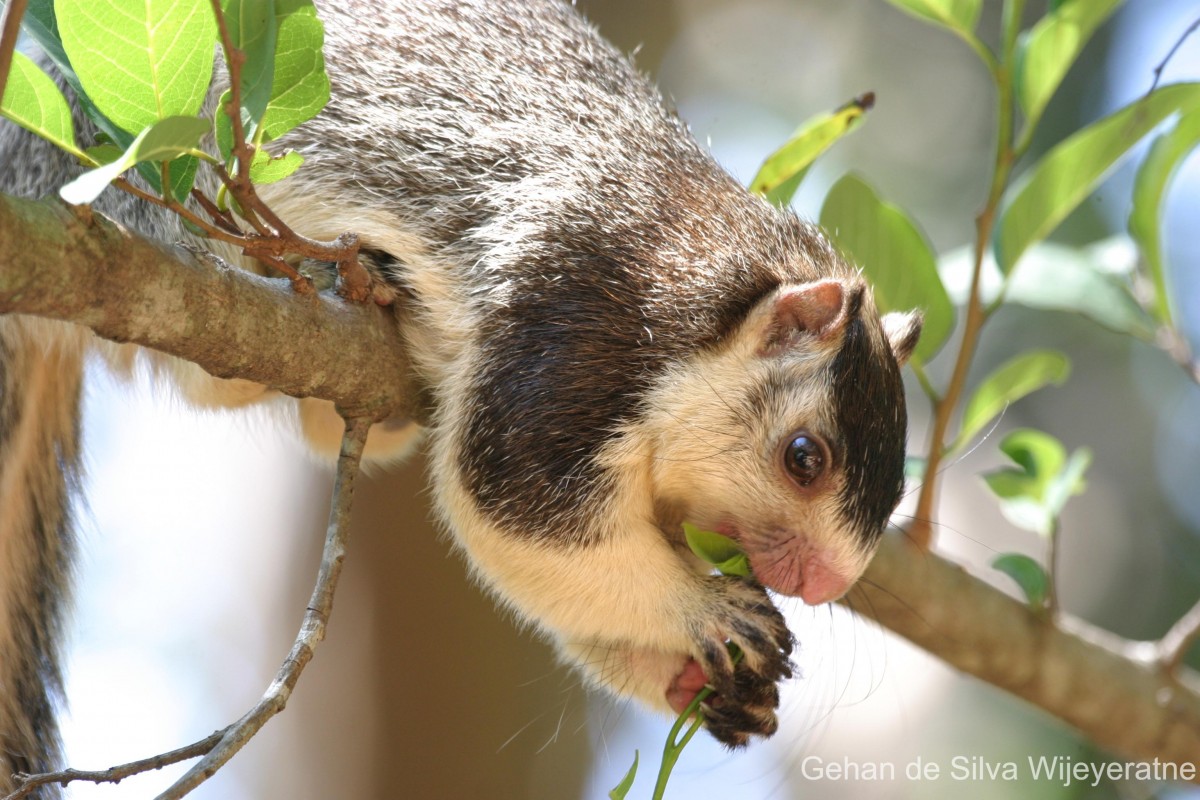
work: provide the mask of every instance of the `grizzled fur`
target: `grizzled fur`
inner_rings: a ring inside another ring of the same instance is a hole
[[[594,682],[664,710],[683,706],[707,681],[720,697],[706,711],[708,730],[731,747],[776,730],[777,682],[790,674],[791,635],[760,583],[711,575],[682,547],[681,521],[723,531],[741,541],[762,584],[816,603],[836,597],[860,574],[900,493],[905,427],[899,368],[915,343],[920,320],[892,315],[881,320],[863,283],[814,227],[747,194],[699,146],[649,83],[569,7],[554,0],[358,0],[323,6],[332,100],[322,114],[283,141],[307,159],[299,174],[262,190],[270,205],[297,229],[319,239],[355,230],[378,277],[395,285],[406,299],[399,321],[434,402],[425,430],[399,419],[372,429],[367,457],[393,458],[425,434],[437,509],[478,579],[521,619],[540,628]],[[0,189],[28,194],[53,192],[71,170],[67,161],[9,127],[0,127]],[[210,379],[194,367],[164,359],[187,397],[200,404],[239,405],[272,395],[261,386]],[[40,734],[24,737],[11,717],[0,719],[12,767],[33,762],[46,747],[45,695],[14,700],[39,720]],[[826,443],[829,465],[812,484],[798,484],[782,467],[781,451],[800,432]],[[145,234],[170,239],[188,238],[176,220],[109,194],[97,207]],[[328,403],[308,398],[297,402],[303,432],[318,451],[335,453],[341,426]],[[36,639],[54,632],[53,613],[29,621],[9,590],[0,632],[22,625]],[[44,520],[0,535],[65,541],[59,518],[50,510]],[[31,652],[15,651],[27,674],[55,675],[50,646],[41,643]],[[0,329],[5,348],[33,346],[11,323]],[[46,325],[45,337],[82,344],[86,335]],[[129,362],[129,350],[91,341],[117,365]],[[61,480],[48,490],[56,508],[65,508],[67,487]],[[73,408],[77,384],[65,380],[60,403]],[[725,642],[738,643],[746,657],[735,668]],[[36,544],[22,574],[43,568]],[[3,404],[3,422],[28,410]],[[71,427],[59,452],[75,453]]]

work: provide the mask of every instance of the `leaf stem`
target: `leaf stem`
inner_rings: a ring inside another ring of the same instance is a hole
[[[2,103],[20,30],[20,26],[27,4],[27,0],[8,0],[7,7],[0,32],[0,105]]]
[[[940,463],[947,452],[946,442],[951,420],[961,400],[982,329],[993,309],[983,306],[981,295],[983,266],[1003,196],[1016,160],[1013,144],[1015,103],[1012,68],[1016,37],[1025,0],[1010,0],[1005,6],[1003,47],[999,61],[988,61],[997,91],[997,138],[991,184],[985,205],[976,219],[976,238],[972,276],[967,302],[962,338],[952,374],[944,395],[936,402],[927,453],[926,478],[922,484],[914,517],[922,521],[910,530],[910,540],[925,550],[931,545],[933,534],[931,523],[936,502]]]
[[[933,385],[923,364],[913,359],[909,363],[913,373],[917,379],[920,386],[936,409],[937,404],[941,401],[941,396],[936,387]]]
[[[704,687],[696,696],[675,721],[668,734],[652,800],[662,800],[671,773],[683,749],[703,725],[704,719],[701,704],[716,692],[713,687]],[[736,668],[744,656],[743,651],[733,643],[727,643],[731,657],[732,663]],[[694,716],[695,718],[680,739],[680,732],[683,727]]]
[[[703,724],[704,718],[699,706],[714,693],[714,689],[707,687],[700,691],[689,705],[678,717],[669,732],[663,751],[663,757],[652,797],[652,800],[662,800],[665,794],[666,786],[672,771],[683,749]],[[680,733],[684,724],[695,716],[681,740]]]
[[[1059,545],[1061,530],[1061,523],[1059,517],[1054,517],[1050,532],[1047,551],[1047,585],[1045,601],[1045,609],[1052,620],[1057,617],[1059,608],[1057,587],[1058,581]]]

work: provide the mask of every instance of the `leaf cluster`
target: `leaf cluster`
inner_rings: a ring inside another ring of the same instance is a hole
[[[89,203],[114,180],[134,166],[156,193],[182,202],[190,195],[199,162],[221,165],[236,174],[230,114],[237,114],[254,153],[249,177],[258,184],[274,182],[292,174],[304,160],[295,151],[272,155],[264,146],[316,114],[329,99],[329,85],[322,59],[323,28],[311,0],[221,0],[219,17],[207,0],[30,0],[23,25],[77,96],[88,118],[102,131],[103,144],[83,150],[78,143],[67,101],[56,85],[31,59],[17,52],[0,114],[72,154],[90,169],[61,189],[62,198],[73,204]],[[241,104],[229,109],[231,90],[226,90],[214,113],[203,109],[212,82],[221,22],[225,25],[239,61]],[[216,150],[203,149],[200,141],[209,133]]]
[[[1200,82],[1151,87],[1144,96],[1065,138],[1016,174],[1029,155],[1034,132],[1066,76],[1095,31],[1118,9],[1122,0],[1065,0],[1053,4],[1029,29],[1021,30],[1024,0],[1005,0],[1000,44],[993,50],[977,36],[982,0],[886,0],[902,12],[951,32],[971,48],[993,79],[998,110],[997,143],[991,189],[977,220],[976,243],[969,253],[939,258],[915,220],[898,206],[881,198],[864,178],[851,172],[836,182],[826,196],[819,220],[840,250],[870,278],[880,312],[921,308],[926,326],[910,364],[934,411],[935,429],[926,455],[909,457],[908,477],[924,480],[917,518],[930,520],[939,462],[967,451],[1010,405],[1045,387],[1064,384],[1071,371],[1067,355],[1043,348],[1016,354],[967,389],[972,357],[983,327],[991,316],[1008,305],[1074,313],[1150,344],[1181,341],[1174,331],[1175,309],[1161,247],[1161,210],[1178,165],[1200,144]],[[993,472],[985,479],[1009,521],[1053,540],[1065,502],[1081,489],[1090,456],[1084,448],[1067,457],[1061,443],[1040,431],[1018,431],[1001,441],[1000,450],[1020,467]],[[1137,174],[1128,231],[1142,256],[1140,269],[1113,271],[1099,246],[1072,248],[1045,240],[1145,138],[1160,130]],[[813,158],[833,144],[826,133],[845,108],[807,122],[785,148],[770,157],[750,187],[771,199],[787,200],[777,187],[795,188],[812,159],[797,165],[788,153],[806,152]],[[964,330],[949,385],[938,388],[926,371],[960,323]],[[999,566],[1019,580],[1033,606],[1040,607],[1050,590],[1035,587],[1022,556],[1002,556]],[[960,312],[946,288],[946,278],[971,286]],[[843,120],[838,136],[854,128]],[[808,131],[809,143],[794,141]]]

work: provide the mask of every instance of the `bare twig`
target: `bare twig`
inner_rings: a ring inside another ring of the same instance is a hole
[[[2,102],[20,30],[20,24],[26,8],[27,0],[9,0],[0,33],[0,102]]]
[[[201,760],[159,796],[157,800],[179,800],[209,778],[226,763],[274,716],[283,710],[305,667],[311,660],[317,646],[324,638],[337,584],[345,557],[354,487],[368,431],[373,421],[369,418],[348,418],[339,456],[324,548],[316,583],[293,647],[258,704],[235,723],[192,745],[149,758],[97,772],[68,769],[60,772],[17,776],[18,790],[3,800],[17,800],[29,796],[37,787],[53,783],[66,784],[73,781],[118,782],[130,776],[199,756]]]
[[[1185,373],[1194,383],[1200,384],[1200,361],[1194,357],[1189,341],[1182,331],[1172,326],[1168,326],[1160,330],[1157,342],[1158,347],[1170,357]]]
[[[206,738],[181,748],[144,759],[98,771],[84,771],[72,769],[33,775],[19,773],[14,776],[18,789],[7,796],[2,800],[20,800],[29,796],[40,787],[56,783],[65,786],[69,783],[81,781],[95,783],[117,783],[127,778],[206,754],[219,742],[229,729],[227,728],[215,732]]]
[[[350,418],[347,423],[338,462],[325,544],[314,590],[292,649],[259,703],[238,721],[228,728],[218,744],[174,784],[159,796],[157,800],[178,800],[209,778],[234,755],[274,716],[283,710],[304,668],[311,659],[316,647],[324,637],[337,583],[345,556],[354,484],[371,419]]]
[[[1159,662],[1165,671],[1171,674],[1177,672],[1187,654],[1200,638],[1200,600],[1186,614],[1177,621],[1157,644]]]
[[[1153,70],[1153,81],[1147,93],[1148,95],[1154,92],[1160,82],[1162,74],[1169,63],[1186,39],[1200,27],[1200,18],[1198,18],[1190,24],[1176,40],[1162,61]]]

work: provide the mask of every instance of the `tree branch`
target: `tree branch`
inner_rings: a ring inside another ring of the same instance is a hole
[[[69,783],[80,781],[95,783],[118,783],[126,778],[204,755],[213,749],[229,729],[227,728],[215,732],[204,739],[178,749],[140,760],[98,771],[87,771],[68,769],[56,772],[31,775],[18,773],[15,778],[18,789],[2,800],[21,800],[28,797],[37,789],[43,786],[54,784],[65,786]]]
[[[113,341],[137,343],[197,363],[215,377],[248,379],[297,397],[317,397],[335,402],[348,416],[422,416],[407,354],[394,315],[405,310],[346,302],[331,294],[297,295],[285,280],[262,278],[194,254],[181,247],[170,247],[138,237],[85,209],[74,211],[55,200],[31,201],[0,195],[0,313],[21,313],[78,323]]]
[[[1076,728],[1098,746],[1137,760],[1194,763],[1200,756],[1200,676],[1181,666],[1173,679],[1161,666],[1157,643],[1130,641],[1064,614],[1052,621],[931,552],[919,550],[900,535],[886,536],[870,568],[849,601],[855,611],[875,620],[954,667],[1032,703]]]
[[[316,647],[324,638],[338,580],[346,552],[354,485],[371,419],[347,419],[338,462],[325,544],[315,586],[294,644],[274,679],[256,706],[228,729],[219,743],[175,783],[159,796],[156,800],[179,800],[209,778],[234,755],[274,716],[283,710],[303,670],[312,658]]]
[[[385,414],[414,414],[423,407],[391,309],[345,303],[333,296],[295,296],[285,281],[264,279],[229,268],[199,262],[190,252],[146,242],[103,220],[75,214],[57,202],[33,202],[0,196],[0,312],[32,314],[84,324],[110,340],[134,342],[194,361],[217,376],[259,381],[293,395],[321,397],[377,418]],[[1182,666],[1172,678],[1159,662],[1159,644],[1130,642],[1071,618],[1050,621],[934,554],[916,549],[901,537],[887,537],[853,600],[856,609],[956,667],[1036,705],[1072,725],[1097,744],[1131,758],[1193,763],[1200,753],[1200,678]]]

